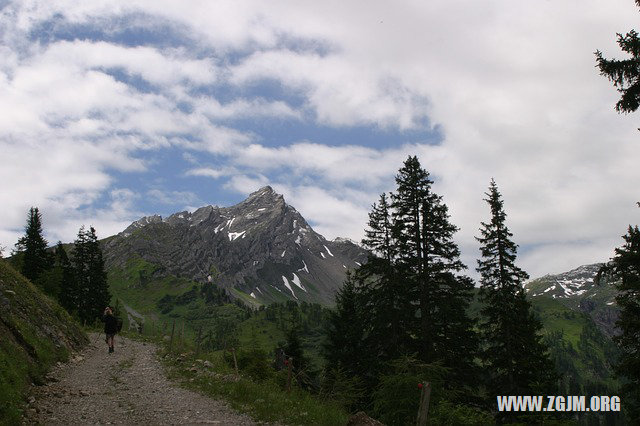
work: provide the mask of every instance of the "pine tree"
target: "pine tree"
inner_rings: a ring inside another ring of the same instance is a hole
[[[77,309],[78,289],[75,278],[73,266],[61,242],[59,241],[56,247],[55,254],[55,268],[59,269],[61,272],[59,287],[59,294],[58,298],[61,304],[69,313],[73,313]]]
[[[633,227],[629,226],[627,234],[623,236],[624,242],[623,246],[615,250],[615,256],[612,260],[609,271],[612,275],[620,280],[617,285],[618,294],[616,298],[616,302],[620,309],[620,316],[615,324],[621,333],[613,339],[621,350],[621,355],[615,368],[618,375],[624,379],[623,394],[624,408],[631,424],[640,424],[640,418],[640,283],[640,231],[638,226]]]
[[[43,237],[42,222],[42,216],[37,207],[31,207],[25,228],[25,236],[21,238],[16,247],[20,247],[23,249],[21,269],[22,274],[34,283],[40,275],[51,267],[51,256],[46,251],[48,243]]]
[[[617,102],[615,107],[618,112],[628,113],[636,111],[640,105],[640,38],[638,34],[635,30],[631,30],[625,35],[617,33],[618,43],[622,51],[630,55],[630,58],[622,60],[613,60],[605,59],[599,50],[595,52],[597,64],[601,74],[610,80],[621,94],[621,99]],[[640,0],[636,0],[636,4],[640,7]]]
[[[377,258],[384,260],[388,264],[392,264],[395,258],[395,248],[392,243],[392,228],[390,206],[388,202],[387,196],[384,192],[380,197],[379,203],[374,203],[371,211],[369,215],[368,227],[365,231],[365,237],[362,242],[365,247],[375,254],[374,260]]]
[[[75,276],[76,276],[77,296],[76,306],[80,319],[89,323],[100,317],[103,311],[104,307],[108,305],[111,298],[108,289],[107,276],[104,268],[104,264],[100,247],[93,227],[86,231],[83,225],[79,231],[78,236],[74,244],[74,255],[73,260]]]
[[[420,360],[429,363],[440,361],[452,372],[451,382],[458,384],[473,382],[474,363],[477,341],[473,328],[474,322],[466,313],[472,296],[473,282],[458,273],[466,268],[459,258],[460,252],[452,238],[458,228],[449,222],[448,208],[432,189],[433,182],[415,156],[407,159],[396,178],[397,191],[392,197],[393,234],[398,255],[397,269],[407,284],[407,295],[410,301],[405,308],[419,311],[419,319],[411,332],[416,336],[415,345]]]
[[[526,299],[523,284],[529,275],[515,265],[517,246],[511,239],[513,235],[506,226],[506,215],[500,193],[492,178],[486,200],[491,209],[491,220],[487,223],[481,222],[481,238],[476,238],[481,244],[481,258],[478,262],[477,270],[481,276],[480,298],[485,305],[481,312],[482,320],[480,327],[483,346],[481,357],[486,368],[488,387],[492,395],[531,395],[549,391],[554,377],[554,368],[547,354],[548,349],[542,341],[541,333],[542,325],[533,313],[530,302]]]
[[[362,312],[367,315],[369,350],[375,352],[379,362],[384,362],[395,358],[408,349],[411,340],[410,333],[410,323],[413,319],[413,311],[409,305],[408,291],[403,284],[402,272],[396,268],[397,256],[397,249],[393,234],[391,211],[386,194],[382,193],[378,204],[373,204],[369,217],[368,227],[365,231],[365,238],[362,242],[364,247],[370,250],[372,254],[366,263],[359,268],[357,276],[352,277],[359,282],[359,296]]]
[[[300,337],[300,328],[299,324],[294,324],[289,329],[287,333],[286,343],[284,349],[286,354],[292,361],[293,367],[296,373],[307,370],[308,362],[304,354]]]
[[[370,369],[367,361],[373,353],[366,348],[364,340],[367,327],[365,323],[365,315],[362,302],[362,295],[356,286],[356,280],[352,273],[348,273],[344,284],[337,294],[335,311],[331,312],[327,326],[324,349],[325,357],[329,368],[344,370],[348,375],[362,378],[368,374]]]

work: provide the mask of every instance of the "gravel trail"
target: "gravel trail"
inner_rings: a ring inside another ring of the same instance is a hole
[[[156,349],[154,345],[116,336],[115,353],[109,354],[103,335],[90,334],[91,344],[81,353],[72,357],[69,363],[56,366],[48,375],[49,381],[46,385],[33,387],[25,424],[69,425],[116,424],[146,425],[195,424],[250,425],[256,424],[250,417],[233,411],[226,403],[206,397],[192,391],[180,388],[165,377],[162,366],[155,356]]]

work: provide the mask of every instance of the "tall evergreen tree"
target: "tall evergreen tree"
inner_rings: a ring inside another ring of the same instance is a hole
[[[105,306],[109,305],[110,297],[108,289],[107,276],[104,268],[104,264],[101,251],[94,227],[86,231],[83,225],[79,231],[78,236],[74,244],[74,254],[73,261],[76,280],[77,292],[77,311],[81,320],[85,322],[91,322],[100,317]]]
[[[398,257],[397,268],[408,283],[407,294],[409,300],[408,307],[418,311],[419,319],[411,332],[416,336],[415,345],[420,360],[429,363],[440,361],[452,372],[452,382],[458,384],[473,382],[474,360],[478,341],[473,330],[474,323],[467,313],[472,294],[473,284],[470,279],[459,274],[465,267],[459,258],[460,252],[453,238],[458,228],[449,222],[448,208],[442,201],[442,197],[432,191],[433,182],[415,156],[407,159],[396,177],[397,191],[393,196],[393,236],[396,242]]]
[[[531,395],[549,391],[554,379],[554,367],[547,354],[548,349],[542,341],[541,333],[542,325],[533,313],[530,302],[526,299],[523,284],[528,277],[527,273],[515,265],[517,246],[511,239],[513,235],[506,226],[506,216],[501,195],[494,180],[492,178],[485,201],[489,204],[491,215],[490,223],[481,223],[481,237],[476,238],[481,244],[481,257],[478,261],[477,271],[481,274],[480,298],[485,305],[481,312],[482,320],[480,327],[483,344],[481,356],[488,375],[487,382],[491,395]]]
[[[616,302],[620,309],[620,315],[616,323],[621,334],[613,338],[621,350],[621,355],[615,368],[618,375],[624,379],[623,392],[623,402],[625,411],[632,424],[640,424],[640,270],[640,231],[638,226],[629,226],[627,234],[623,236],[624,242],[623,246],[615,249],[615,256],[605,270],[619,280],[617,287],[619,292],[616,298]]]
[[[362,242],[365,247],[370,250],[372,254],[353,278],[359,283],[358,291],[362,311],[367,317],[369,350],[374,352],[380,362],[388,361],[408,350],[411,339],[411,331],[410,324],[414,318],[413,311],[409,304],[408,290],[402,276],[402,272],[396,268],[398,248],[393,237],[392,214],[386,194],[382,193],[378,203],[373,205],[369,217],[368,227],[365,231],[365,237]]]
[[[42,216],[37,207],[31,207],[25,228],[25,235],[20,240],[16,246],[23,249],[21,268],[22,274],[34,283],[40,275],[51,267],[51,256],[46,251],[48,243],[43,237],[42,222]]]

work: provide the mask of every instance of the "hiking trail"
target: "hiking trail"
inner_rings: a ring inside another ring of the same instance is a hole
[[[155,354],[157,347],[151,344],[116,336],[115,352],[109,355],[103,334],[90,333],[91,342],[80,354],[74,354],[67,364],[58,363],[47,376],[47,384],[33,387],[25,417],[25,424],[70,425],[113,424],[144,424],[149,425],[190,424],[253,425],[257,423],[248,416],[236,412],[225,403],[179,387],[166,378],[161,364]]]

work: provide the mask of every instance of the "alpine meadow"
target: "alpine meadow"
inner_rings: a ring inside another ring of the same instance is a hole
[[[635,120],[640,103],[640,0],[564,2],[510,1],[347,2],[161,1],[92,2],[11,0],[0,2],[0,396],[0,425],[185,424],[274,425],[640,425],[640,139]]]

